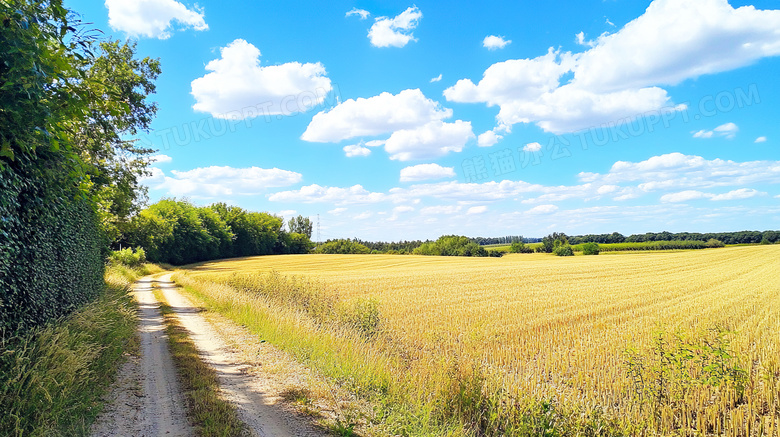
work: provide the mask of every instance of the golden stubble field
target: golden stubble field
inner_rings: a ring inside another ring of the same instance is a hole
[[[205,263],[188,272],[189,277],[212,281],[232,275],[274,271],[284,275],[315,279],[342,299],[373,298],[380,303],[383,338],[412,360],[449,355],[478,361],[507,394],[519,398],[553,399],[564,404],[603,409],[639,422],[651,416],[660,429],[701,429],[706,432],[748,435],[757,432],[777,433],[778,393],[780,389],[780,245],[669,252],[643,252],[557,258],[546,254],[519,254],[496,258],[469,258],[380,255],[301,255],[256,257]],[[712,344],[715,326],[729,331],[725,348],[747,376],[742,398],[727,389],[734,384],[724,372],[721,380],[689,387],[668,382],[666,405],[648,406],[651,397],[665,391],[662,371],[652,380],[653,350],[660,329],[672,348],[674,333],[681,333],[697,344]],[[644,381],[637,386],[626,363],[626,350],[632,348],[646,358]]]

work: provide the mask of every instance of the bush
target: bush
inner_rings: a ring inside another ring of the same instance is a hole
[[[478,244],[471,241],[468,237],[451,235],[441,237],[434,242],[428,242],[424,243],[413,251],[414,254],[422,255],[441,256],[456,256],[479,257],[491,256],[487,250],[482,247]]]
[[[573,250],[571,246],[567,244],[563,244],[556,247],[555,247],[553,251],[554,255],[559,256],[574,256],[574,254]]]
[[[146,255],[144,249],[139,246],[135,251],[131,248],[127,248],[117,251],[112,251],[109,255],[109,263],[114,264],[120,264],[129,267],[139,267],[146,262]]]
[[[586,255],[597,255],[600,253],[600,249],[598,244],[593,242],[591,242],[583,245],[582,250],[583,254]]]
[[[763,238],[760,243],[762,245],[767,245],[772,244],[767,238]]]
[[[348,239],[342,239],[340,240],[335,240],[329,241],[321,245],[314,249],[314,253],[325,254],[368,254],[372,252],[367,246]]]
[[[725,247],[725,244],[719,240],[715,239],[709,239],[706,243],[706,247],[709,248],[716,248]]]
[[[524,242],[514,242],[510,247],[510,253],[533,253],[533,249],[525,244]]]

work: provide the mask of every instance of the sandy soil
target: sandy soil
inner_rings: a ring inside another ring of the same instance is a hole
[[[249,426],[253,435],[263,437],[301,437],[326,435],[305,421],[286,410],[278,403],[276,398],[267,394],[261,384],[247,372],[249,365],[243,363],[236,353],[228,347],[217,331],[199,314],[199,310],[186,298],[177,291],[177,286],[169,280],[171,275],[167,274],[159,278],[158,284],[168,302],[179,318],[180,324],[190,332],[190,336],[206,361],[214,367],[218,374],[222,391],[226,399],[236,405],[241,419]]]
[[[162,318],[158,304],[152,293],[153,280],[148,276],[136,282],[133,287],[133,292],[139,304],[139,312],[140,358],[131,357],[120,369],[116,384],[109,396],[109,404],[92,428],[92,437],[117,436],[149,437],[160,436],[192,436],[193,432],[186,419],[183,396],[176,377],[176,371],[169,352]]]
[[[312,420],[295,413],[293,409],[284,404],[268,380],[269,375],[258,375],[237,350],[231,348],[219,332],[199,313],[199,309],[178,292],[176,285],[170,281],[170,273],[155,279],[148,277],[139,280],[134,286],[134,292],[140,307],[141,358],[131,357],[122,367],[116,383],[108,399],[109,404],[92,429],[92,437],[117,436],[147,437],[158,436],[189,436],[194,434],[187,422],[182,395],[177,383],[176,372],[167,348],[167,340],[157,302],[152,293],[153,288],[160,288],[169,304],[177,314],[181,325],[189,331],[192,339],[206,362],[212,365],[218,373],[221,389],[225,398],[236,406],[240,417],[248,426],[250,435],[257,437],[315,437],[328,435],[322,429],[315,427]]]

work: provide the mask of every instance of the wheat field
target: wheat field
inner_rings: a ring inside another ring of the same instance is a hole
[[[369,298],[378,302],[381,316],[381,334],[371,338],[372,347],[403,361],[406,370],[421,375],[414,381],[441,378],[441,362],[477,363],[483,394],[500,393],[504,403],[546,399],[575,411],[600,412],[619,421],[628,433],[644,435],[677,433],[685,435],[780,435],[780,245],[669,252],[654,252],[557,258],[546,254],[520,254],[494,258],[469,258],[379,255],[300,255],[256,257],[204,263],[185,272],[190,281],[201,283],[223,283],[230,278],[271,272],[316,281],[324,291],[346,301]]]

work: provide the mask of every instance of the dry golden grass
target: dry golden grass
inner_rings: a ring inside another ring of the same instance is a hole
[[[546,254],[508,255],[502,258],[458,258],[376,255],[298,255],[248,258],[208,263],[193,268],[186,276],[200,282],[221,282],[230,277],[270,271],[317,280],[342,300],[373,298],[380,303],[382,334],[373,340],[377,349],[400,358],[423,379],[441,377],[441,357],[453,357],[461,363],[478,363],[490,382],[490,390],[500,390],[507,399],[552,399],[559,404],[589,411],[601,410],[627,423],[664,433],[681,430],[730,435],[779,435],[780,420],[780,245],[659,253],[635,253],[610,256],[557,258]],[[625,361],[627,348],[634,348],[649,359],[658,328],[670,334],[681,332],[693,339],[707,337],[707,330],[717,326],[733,331],[728,349],[748,373],[743,398],[725,384],[692,387],[679,399],[651,408],[638,400]]]

